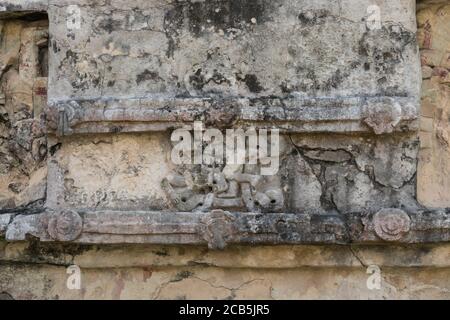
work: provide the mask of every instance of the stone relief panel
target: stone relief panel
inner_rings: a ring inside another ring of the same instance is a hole
[[[226,210],[255,212],[259,211],[274,212],[282,211],[284,207],[284,197],[280,182],[278,177],[264,177],[257,174],[253,174],[243,165],[229,165],[222,168],[211,168],[199,166],[198,167],[182,169],[175,174],[164,179],[162,183],[167,194],[174,206],[180,211],[207,211],[213,209],[222,209]]]
[[[88,136],[73,138],[67,138],[50,147],[51,153],[49,161],[49,192],[46,206],[57,208],[87,209],[94,210],[108,209],[125,210],[162,210],[167,208],[167,201],[161,185],[161,180],[171,172],[170,151],[170,146],[167,135],[161,134],[126,134],[110,136]]]
[[[450,4],[443,2],[426,6],[418,12],[419,33],[419,43],[421,50],[423,84],[422,93],[421,130],[420,134],[421,140],[421,148],[418,172],[418,199],[424,205],[432,207],[450,207],[450,198],[449,194],[450,186],[450,149],[449,145],[450,123],[450,38],[448,31],[450,27]]]
[[[48,49],[48,20],[45,14],[33,14],[11,19],[0,20],[0,210],[21,207],[40,207],[44,204],[46,192],[46,169],[45,164],[47,149],[46,131],[43,112],[47,105]]]
[[[47,203],[49,207],[63,207],[75,209],[106,210],[160,210],[170,212],[208,212],[215,209],[221,209],[226,211],[274,213],[278,212],[324,214],[350,214],[354,212],[374,212],[387,207],[396,207],[414,211],[420,207],[414,199],[416,179],[416,170],[419,141],[416,135],[350,137],[346,135],[280,135],[280,170],[273,176],[260,175],[260,165],[175,165],[171,160],[172,144],[168,134],[126,134],[111,136],[88,136],[73,138],[64,138],[61,145],[51,145],[52,154],[49,164],[50,177],[52,181],[51,192]]]

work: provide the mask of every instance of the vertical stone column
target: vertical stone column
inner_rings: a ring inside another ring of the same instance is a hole
[[[421,128],[420,136],[421,142],[421,149],[419,157],[418,174],[418,199],[421,204],[431,207],[450,207],[450,71],[450,4],[447,0],[440,3],[433,1],[424,1],[419,3],[418,20],[419,28],[418,35],[421,54],[423,81],[422,95]]]

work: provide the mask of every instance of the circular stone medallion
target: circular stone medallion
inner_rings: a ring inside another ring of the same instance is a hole
[[[411,220],[407,213],[402,210],[398,209],[383,209],[376,213],[373,219],[374,226],[375,232],[377,236],[386,241],[397,241],[403,238],[410,230],[411,224]]]

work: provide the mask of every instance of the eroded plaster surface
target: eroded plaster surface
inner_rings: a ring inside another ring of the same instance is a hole
[[[421,218],[429,214],[415,199],[416,166],[419,143],[415,133],[418,125],[420,76],[414,1],[398,1],[381,4],[378,26],[373,27],[368,2],[342,1],[218,1],[139,1],[130,9],[122,2],[82,1],[75,5],[65,1],[3,3],[5,24],[31,19],[33,11],[47,11],[49,20],[48,53],[48,71],[48,102],[42,110],[49,142],[47,168],[46,201],[39,212],[14,217],[5,233],[8,240],[23,240],[29,234],[44,240],[77,239],[81,242],[197,242],[206,240],[211,247],[223,247],[228,242],[251,241],[265,242],[302,241],[348,242],[355,236],[362,239],[395,239],[406,230],[435,230],[435,224]],[[203,121],[206,127],[247,129],[251,126],[280,129],[280,170],[272,176],[262,176],[259,171],[261,165],[175,166],[171,160],[170,132],[181,126],[191,126],[194,121]],[[153,227],[131,226],[124,219],[130,215],[140,221],[151,221],[165,227],[159,232]],[[31,79],[41,69],[22,63],[20,73]],[[177,213],[194,213],[191,223],[177,227]],[[403,238],[407,242],[419,241],[421,234]],[[412,218],[398,220],[395,209]],[[445,210],[436,214],[445,221],[447,214]],[[383,230],[383,224],[395,226],[393,230]],[[449,231],[444,223],[443,241]],[[109,228],[99,228],[107,219]],[[349,214],[358,221],[349,223]],[[392,209],[387,216],[382,209]],[[253,231],[245,237],[248,227]]]
[[[418,200],[425,205],[435,207],[446,207],[450,204],[448,195],[449,173],[449,129],[450,81],[449,71],[450,67],[450,36],[444,30],[448,30],[450,26],[450,4],[444,2],[422,8],[418,13],[419,33],[419,42],[421,49],[422,73],[423,78],[421,120],[421,148],[418,172]]]

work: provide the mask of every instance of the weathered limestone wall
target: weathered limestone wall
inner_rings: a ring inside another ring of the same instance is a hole
[[[317,135],[311,136],[291,135],[283,138],[284,149],[281,161],[282,168],[276,178],[276,185],[286,191],[285,206],[277,210],[284,212],[305,212],[324,213],[332,211],[339,213],[359,212],[369,208],[374,213],[385,207],[402,207],[414,210],[418,207],[414,198],[416,163],[419,143],[416,135],[405,135],[393,137],[382,137],[366,136],[358,137]],[[64,199],[48,199],[61,207],[80,209],[153,210],[178,209],[170,200],[170,193],[166,193],[160,181],[177,170],[170,160],[171,145],[167,134],[124,134],[117,136],[87,136],[64,139],[61,148],[50,158],[61,166],[60,172],[64,172]],[[179,204],[179,211],[190,211],[183,207]],[[135,150],[145,150],[145,153],[136,154]],[[54,197],[56,193],[49,196]]]
[[[22,299],[450,299],[450,249],[449,245],[416,247],[374,246],[367,247],[321,246],[236,247],[223,251],[210,251],[205,248],[180,246],[114,246],[110,247],[52,246],[41,246],[37,243],[25,244],[12,244],[0,243],[0,259],[10,262],[0,266],[0,297]],[[81,290],[68,290],[66,266],[77,264],[81,269]],[[367,284],[370,275],[366,272],[369,265],[377,265],[381,270],[381,290],[369,290]]]
[[[47,11],[49,19],[48,104],[43,108],[48,141],[46,199],[38,211],[19,204],[3,210],[1,231],[8,241],[20,241],[32,236],[44,241],[75,241],[79,243],[155,243],[198,244],[207,242],[210,247],[222,247],[229,243],[348,243],[366,241],[438,242],[450,240],[450,228],[444,223],[449,213],[445,210],[429,212],[416,201],[416,167],[419,144],[417,134],[420,103],[420,63],[416,37],[415,0],[382,1],[371,11],[372,1],[340,0],[331,1],[251,0],[242,2],[228,1],[138,1],[131,11],[123,1],[102,2],[85,0],[76,3],[53,1],[1,1],[3,22],[34,20],[36,12]],[[190,128],[200,120],[206,128],[281,129],[278,172],[268,177],[260,173],[267,156],[255,163],[235,166],[216,162],[212,165],[174,165],[170,137],[175,128]],[[40,69],[25,61],[14,68],[31,79]],[[30,51],[39,57],[39,45],[34,45]]]
[[[382,29],[369,32],[364,19],[369,1],[248,1],[249,5],[234,8],[231,1],[181,1],[175,4],[164,0],[137,1],[137,9],[130,10],[127,1],[79,1],[85,27],[78,31],[66,29],[68,1],[16,1],[16,7],[49,10],[50,34],[48,137],[39,130],[46,76],[39,51],[41,22],[17,19],[2,20],[1,82],[4,98],[0,115],[0,235],[13,240],[28,238],[21,242],[0,241],[0,298],[29,299],[333,299],[392,299],[425,298],[450,299],[450,246],[445,243],[424,245],[232,246],[220,252],[203,246],[41,244],[36,238],[50,236],[37,217],[44,208],[77,210],[84,219],[95,210],[155,211],[164,213],[202,211],[205,194],[189,194],[187,203],[173,201],[184,195],[173,190],[169,177],[194,172],[193,167],[179,168],[170,163],[170,131],[179,120],[201,119],[214,125],[235,124],[233,109],[221,110],[242,98],[245,111],[262,105],[262,111],[250,113],[250,120],[280,121],[280,126],[287,131],[281,137],[281,171],[263,183],[257,193],[272,196],[266,204],[238,205],[236,211],[264,213],[301,213],[341,219],[345,238],[353,212],[372,215],[385,208],[399,208],[409,213],[424,210],[423,205],[441,208],[449,207],[447,172],[448,86],[449,18],[448,1],[424,1],[419,3],[419,43],[421,47],[424,82],[420,141],[415,128],[419,80],[417,59],[415,5],[413,0],[377,1],[382,9]],[[118,227],[101,219],[96,225],[84,224],[88,231],[80,241],[146,242],[146,234],[129,235],[136,225]],[[435,225],[427,212],[414,226],[423,241],[435,239],[421,234],[423,226],[445,235],[449,227],[447,212],[443,208]],[[81,290],[68,290],[66,268],[72,264],[81,267]],[[381,268],[381,289],[370,290],[367,285],[369,265]],[[292,122],[289,105],[294,97],[306,102],[298,116],[302,124]],[[333,227],[325,224],[320,229],[333,241]],[[276,226],[283,240],[289,221]],[[388,225],[387,239],[399,234]],[[325,100],[325,107],[311,110],[306,107],[320,105]],[[62,225],[62,236],[72,226]],[[176,235],[170,241],[185,241]],[[217,99],[205,102],[197,97]]]

